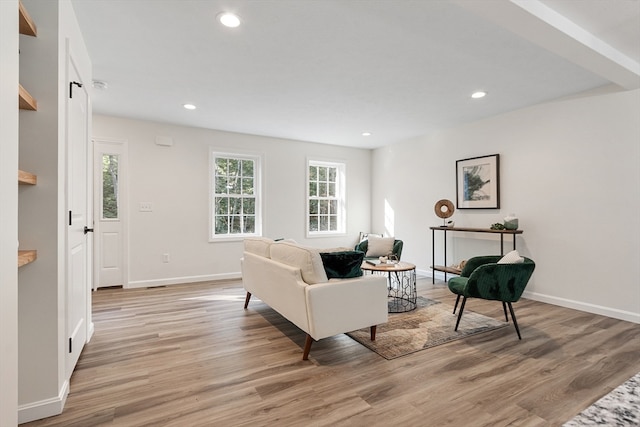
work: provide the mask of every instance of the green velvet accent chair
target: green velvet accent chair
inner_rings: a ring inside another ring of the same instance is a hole
[[[395,239],[393,247],[392,254],[396,256],[398,261],[400,261],[403,247],[403,241]],[[355,246],[354,250],[364,252],[365,254],[365,260],[370,259],[378,259],[378,257],[366,257],[366,255],[368,248],[368,240],[364,240]]]
[[[463,312],[467,298],[477,298],[501,301],[506,320],[508,323],[507,306],[508,306],[519,340],[521,336],[512,304],[519,300],[535,268],[534,260],[524,257],[524,263],[510,264],[497,264],[502,256],[481,256],[469,259],[461,272],[460,277],[451,278],[448,283],[449,290],[458,296],[457,297],[453,312],[455,314],[460,298],[463,298],[456,324],[455,329],[457,331]]]

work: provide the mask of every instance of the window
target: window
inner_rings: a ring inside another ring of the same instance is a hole
[[[211,239],[235,237],[239,238],[251,235],[260,235],[261,231],[260,186],[260,157],[212,152],[211,159],[212,198],[211,196]]]
[[[119,156],[116,154],[103,154],[102,159],[102,204],[101,215],[102,219],[118,219],[118,211],[119,199],[118,195],[119,191]]]
[[[307,223],[308,235],[319,235],[343,233],[345,232],[345,165],[340,163],[336,163],[316,161],[308,161],[308,219]]]

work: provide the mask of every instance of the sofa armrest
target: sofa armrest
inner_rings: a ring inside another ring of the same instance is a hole
[[[283,264],[251,253],[245,252],[241,262],[243,286],[250,293],[261,300],[304,331],[308,332],[309,328],[305,297],[305,289],[309,286],[302,279],[300,269]]]
[[[382,276],[364,276],[359,278],[340,280],[307,286],[305,290],[306,296],[310,333],[311,337],[316,340],[342,333],[351,331],[384,323],[388,321],[387,286],[387,278]]]

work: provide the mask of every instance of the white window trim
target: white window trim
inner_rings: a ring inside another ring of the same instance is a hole
[[[208,242],[235,241],[240,241],[247,237],[262,236],[263,210],[262,185],[263,155],[256,153],[245,153],[222,150],[210,146],[209,153],[209,171],[208,175],[209,187],[209,194],[208,198],[209,208],[209,235]],[[215,201],[215,189],[214,185],[215,157],[222,157],[249,160],[253,160],[255,163],[254,171],[255,175],[254,188],[256,198],[256,202],[255,206],[256,210],[255,233],[238,234],[214,235],[215,225],[214,207]]]
[[[346,214],[346,170],[347,166],[344,161],[330,160],[319,160],[307,158],[305,173],[305,223],[306,237],[311,238],[337,236],[342,236],[346,234],[346,225],[347,221]],[[339,211],[338,218],[338,231],[310,231],[309,226],[309,218],[310,214],[309,207],[309,202],[310,198],[309,191],[309,166],[323,166],[336,167],[338,171],[337,187],[338,193],[338,207]]]

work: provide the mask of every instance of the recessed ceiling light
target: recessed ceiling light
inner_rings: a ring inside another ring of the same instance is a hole
[[[228,13],[226,12],[224,13],[220,13],[217,17],[218,21],[223,25],[227,27],[234,28],[239,26],[241,22],[238,16],[232,13]]]
[[[186,109],[191,110],[195,110],[196,108],[196,106],[192,104],[185,104],[182,106]]]
[[[363,136],[365,137],[373,135],[369,132],[363,132],[362,135]]]
[[[487,92],[481,91],[476,91],[478,92],[474,92],[471,96],[472,98],[477,99],[485,97],[487,94]]]

